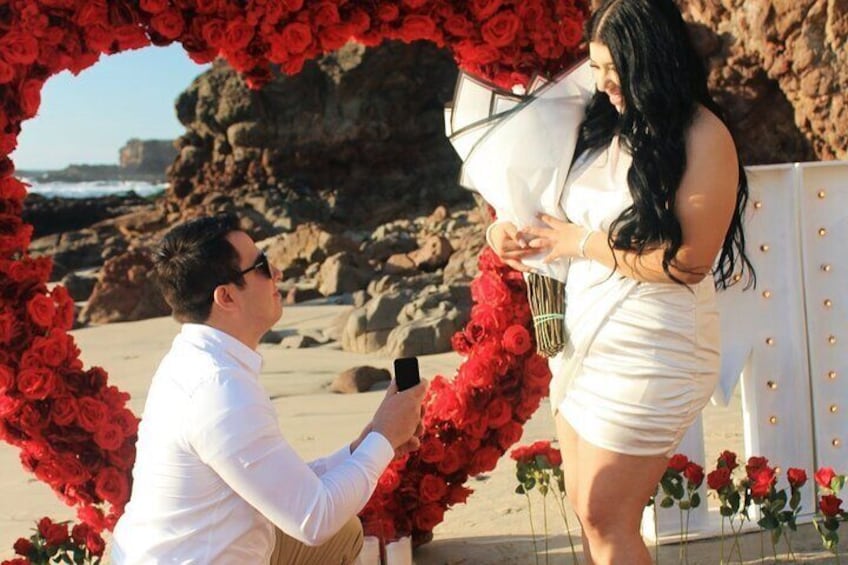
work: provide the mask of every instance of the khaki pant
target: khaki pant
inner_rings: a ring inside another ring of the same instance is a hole
[[[270,565],[348,565],[354,562],[358,557],[363,545],[363,529],[358,517],[354,516],[342,529],[326,542],[319,546],[309,546],[276,529],[276,544],[270,560]]]

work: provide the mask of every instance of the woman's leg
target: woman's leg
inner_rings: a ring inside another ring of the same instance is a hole
[[[576,446],[571,456],[576,468],[577,497],[572,501],[591,550],[592,562],[598,565],[632,564],[636,565],[651,564],[651,558],[640,533],[640,525],[644,508],[651,495],[655,492],[658,483],[667,466],[668,459],[664,456],[633,456],[612,452],[591,444],[580,438],[564,420],[559,426],[565,428],[565,435],[574,434]]]
[[[577,509],[577,500],[579,496],[579,483],[577,477],[577,448],[578,436],[560,413],[555,417],[558,439],[563,460],[563,469],[567,496],[571,507]],[[581,525],[582,550],[587,564],[592,564],[591,548]],[[577,520],[580,521],[580,515]]]

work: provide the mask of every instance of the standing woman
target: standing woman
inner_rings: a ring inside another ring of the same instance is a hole
[[[494,225],[490,233],[491,246],[509,264],[521,268],[520,260],[533,252],[545,251],[547,261],[571,261],[567,284],[566,328],[570,341],[566,354],[552,360],[551,400],[564,459],[567,492],[583,527],[584,552],[593,564],[651,563],[639,530],[642,512],[684,434],[710,398],[719,376],[719,325],[714,289],[727,287],[744,269],[753,283],[753,273],[745,252],[741,220],[749,193],[734,141],[707,89],[705,69],[691,43],[685,23],[672,0],[604,0],[587,24],[590,57],[597,89],[581,124],[575,159],[561,201],[568,223],[546,215],[540,217],[545,226],[521,229],[505,222]]]

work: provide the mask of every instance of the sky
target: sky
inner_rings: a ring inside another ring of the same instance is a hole
[[[67,71],[49,78],[43,89],[41,105],[35,117],[23,123],[17,149],[10,155],[18,170],[47,170],[60,169],[70,164],[118,164],[119,149],[131,138],[150,139],[174,139],[186,131],[177,119],[174,105],[179,94],[187,88],[195,77],[207,68],[191,61],[179,45],[165,47],[151,47],[104,57],[75,77]]]

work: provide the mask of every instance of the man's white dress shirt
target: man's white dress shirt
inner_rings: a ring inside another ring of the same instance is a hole
[[[275,541],[274,526],[309,545],[324,543],[366,504],[383,470],[393,458],[393,448],[383,435],[371,431],[352,455],[348,446],[323,459],[308,464],[302,461],[280,433],[276,412],[258,378],[263,360],[259,354],[228,334],[203,324],[185,324],[153,377],[139,431],[132,496],[114,531],[111,559],[116,564],[157,563],[245,564],[268,563]]]

